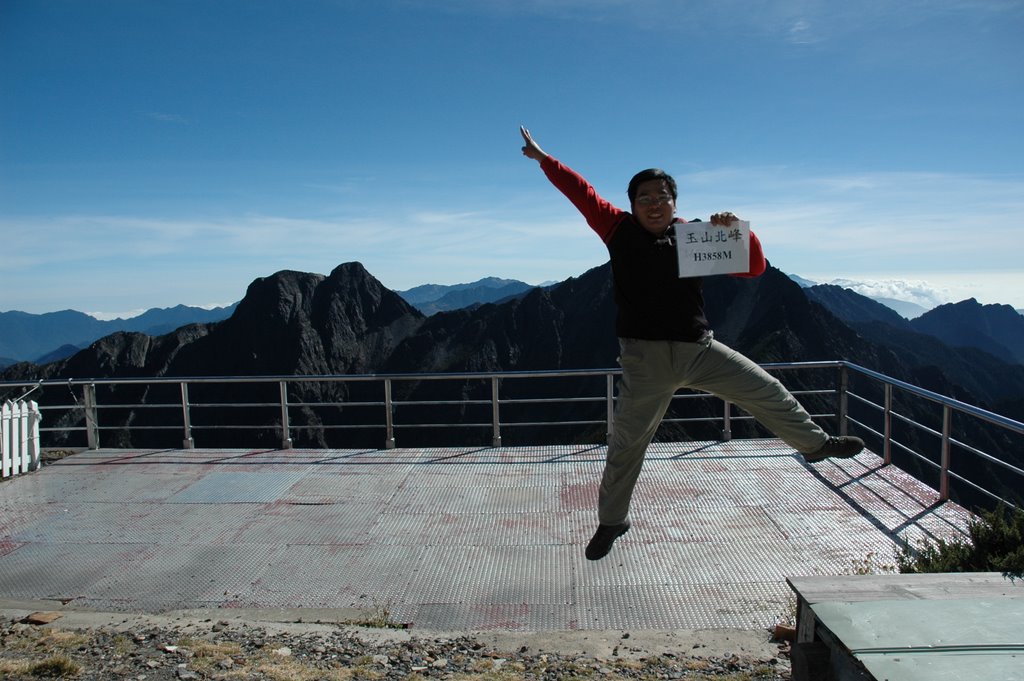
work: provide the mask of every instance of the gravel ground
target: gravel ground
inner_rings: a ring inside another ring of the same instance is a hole
[[[30,624],[23,613],[13,617],[8,610],[0,628],[0,678],[13,680],[51,678],[165,681],[188,679],[260,680],[368,679],[389,680],[436,679],[499,681],[518,679],[719,679],[737,681],[783,681],[791,678],[787,646],[768,641],[768,632],[663,632],[660,636],[649,632],[567,632],[447,634],[442,636],[400,630],[353,627],[345,624],[252,622],[240,619],[192,618],[164,619],[127,617],[86,620],[65,612],[49,624]]]

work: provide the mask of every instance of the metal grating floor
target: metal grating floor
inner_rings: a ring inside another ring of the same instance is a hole
[[[855,459],[807,465],[778,439],[652,444],[633,502],[633,528],[603,561],[586,561],[582,550],[596,526],[595,502],[605,449],[598,446],[365,450],[100,450],[80,453],[0,486],[0,600],[67,600],[76,608],[157,613],[188,608],[358,608],[431,630],[553,630],[767,628],[792,611],[786,576],[849,574],[893,562],[899,541],[954,537],[963,532],[970,515],[953,503],[937,505],[937,493],[866,451]]]

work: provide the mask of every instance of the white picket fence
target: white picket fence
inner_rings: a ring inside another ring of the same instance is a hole
[[[39,432],[41,417],[37,402],[20,400],[16,402],[6,401],[0,408],[0,478],[7,478],[18,474],[36,470],[40,463],[40,437]]]

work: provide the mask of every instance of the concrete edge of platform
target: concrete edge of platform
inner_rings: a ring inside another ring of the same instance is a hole
[[[295,635],[344,631],[361,640],[376,643],[399,642],[412,639],[448,639],[467,636],[496,651],[586,655],[601,659],[615,657],[634,659],[666,654],[697,657],[724,657],[735,655],[741,658],[771,659],[778,656],[780,645],[767,630],[725,629],[663,630],[590,630],[534,631],[497,630],[469,631],[438,631],[413,628],[405,629],[361,626],[353,623],[366,618],[366,611],[350,608],[322,609],[267,609],[221,608],[178,610],[159,614],[101,611],[70,607],[58,601],[0,599],[0,617],[5,621],[20,622],[35,613],[52,613],[61,615],[45,626],[66,629],[106,628],[121,631],[153,627],[179,630],[186,633],[210,630],[213,625],[262,629],[272,634],[282,633]]]

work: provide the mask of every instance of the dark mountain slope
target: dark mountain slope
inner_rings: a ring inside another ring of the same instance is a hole
[[[831,312],[844,321],[853,323],[878,321],[886,323],[896,328],[907,329],[911,328],[909,321],[889,307],[872,299],[845,288],[827,284],[811,286],[804,290],[808,297],[828,308]]]
[[[56,359],[62,359],[102,337],[121,331],[145,333],[149,335],[162,335],[187,324],[213,322],[228,318],[235,306],[207,309],[179,305],[172,308],[153,308],[136,317],[103,321],[78,311],[70,310],[41,314],[32,314],[18,311],[0,312],[0,354],[19,360],[40,363],[51,361],[48,356],[57,355]]]
[[[971,347],[952,348],[931,335],[896,328],[877,321],[854,325],[860,334],[880,346],[890,348],[901,356],[905,364],[913,368],[911,381],[924,388],[998,412],[998,404],[1024,394],[1024,366],[1008,364],[990,353]]]
[[[1012,408],[1013,398],[1024,395],[1023,371],[1016,365],[1009,349],[993,340],[989,333],[1011,338],[1017,325],[1016,312],[1006,306],[982,306],[973,301],[941,306],[922,323],[917,320],[907,321],[879,304],[851,290],[829,285],[821,285],[804,289],[808,296],[820,302],[865,338],[877,345],[892,350],[909,369],[906,379],[928,389],[948,395],[1006,415],[1019,414],[1019,409]],[[953,347],[939,336],[959,339]]]
[[[929,334],[954,347],[974,347],[985,351],[1006,361],[1024,364],[1024,317],[1009,305],[982,305],[972,298],[961,302],[942,305],[911,321],[911,327],[918,332]]]
[[[570,368],[601,368],[613,365],[618,352],[613,330],[614,314],[608,268],[603,266],[547,289],[533,289],[522,297],[502,304],[487,304],[476,308],[436,314],[425,321],[418,331],[398,347],[387,367],[388,372],[427,371],[449,371],[546,370]]]
[[[358,373],[372,373],[379,370],[382,358],[423,322],[423,316],[393,292],[385,288],[358,263],[339,265],[329,276],[287,271],[253,281],[231,318],[217,325],[214,333],[184,353],[171,368],[177,375],[312,375]]]
[[[851,290],[829,285],[818,285],[804,289],[809,298],[822,304],[834,314],[854,328],[880,323],[899,332],[900,337],[912,343],[912,336],[906,336],[904,332],[914,332],[934,337],[949,347],[980,349],[1008,363],[1024,364],[1024,317],[1007,305],[982,305],[973,299],[940,306],[912,320],[908,321],[885,306]],[[882,337],[876,331],[873,337]]]
[[[856,362],[878,362],[877,353],[869,347],[850,329],[822,306],[812,303],[797,284],[778,269],[770,268],[759,278],[715,277],[704,282],[709,322],[715,330],[716,337],[759,362],[777,362],[831,360],[841,358]]]
[[[195,324],[177,329],[171,333],[156,337],[134,332],[118,332],[99,339],[85,349],[66,359],[40,366],[25,362],[9,367],[2,375],[3,379],[17,381],[59,378],[158,377],[166,375],[173,361],[184,348],[190,348],[209,333],[211,325]]]

